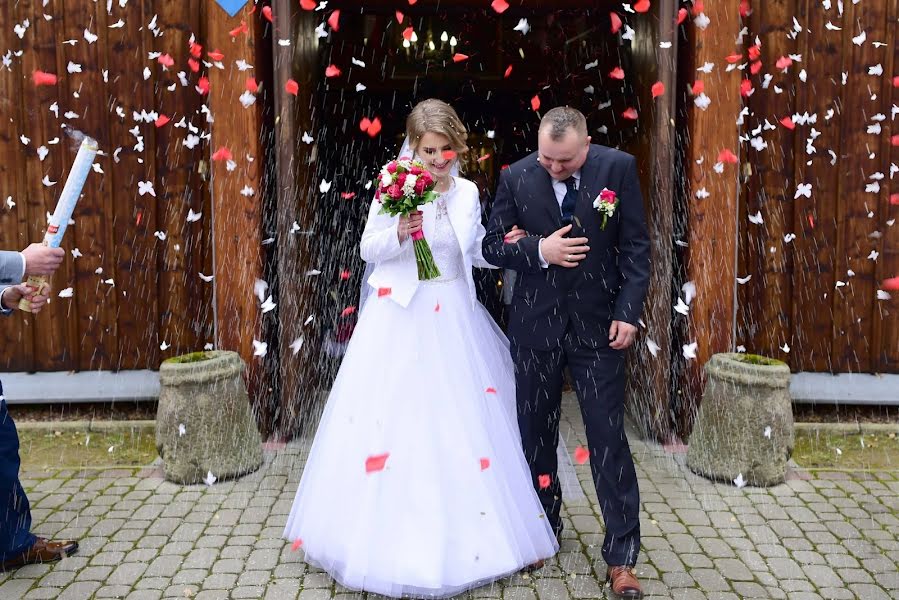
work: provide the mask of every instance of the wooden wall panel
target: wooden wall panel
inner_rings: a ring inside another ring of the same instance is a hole
[[[30,26],[17,44],[22,50],[21,105],[22,133],[32,140],[18,163],[25,173],[25,205],[27,209],[24,236],[25,242],[41,242],[46,229],[47,213],[53,211],[74,154],[60,127],[64,114],[59,101],[67,75],[62,53],[58,51],[62,40],[57,31],[58,23],[41,18],[40,1],[26,1],[18,4],[16,14],[17,24],[29,20]],[[74,299],[61,299],[56,297],[60,290],[76,286],[75,265],[71,253],[74,235],[67,234],[63,242],[68,254],[65,262],[52,278],[53,294],[50,305],[37,316],[25,318],[33,327],[33,369],[38,371],[77,368],[80,352],[78,304]],[[54,73],[59,77],[59,84],[51,86],[35,86],[31,75],[37,70]],[[41,161],[37,151],[42,145],[49,151]],[[43,185],[44,176],[58,183],[51,187]],[[59,105],[58,118],[50,108],[55,104]]]
[[[836,165],[840,179],[836,200],[836,247],[835,279],[847,285],[834,288],[834,369],[841,372],[867,372],[872,370],[872,352],[875,293],[874,271],[876,263],[869,256],[872,250],[880,250],[880,240],[870,235],[875,228],[872,218],[879,206],[881,192],[872,192],[865,188],[877,182],[871,177],[877,172],[885,173],[887,169],[880,152],[882,136],[868,132],[873,114],[889,114],[889,105],[884,106],[882,87],[883,76],[869,74],[869,69],[878,63],[882,64],[887,52],[874,46],[873,41],[887,39],[886,1],[881,0],[860,5],[847,3],[843,36],[844,71],[848,74],[843,100],[839,159]],[[865,31],[868,39],[860,45],[853,43],[852,37],[858,34],[859,23]]]
[[[875,270],[875,287],[879,289],[882,281],[888,278],[899,277],[899,187],[893,174],[884,172],[892,165],[899,164],[899,144],[893,145],[893,136],[899,136],[899,130],[893,118],[887,118],[882,123],[881,143],[878,151],[885,176],[880,182],[882,186],[879,205],[876,210],[876,231],[880,232],[879,255]],[[889,299],[875,299],[873,344],[872,367],[880,372],[899,373],[899,291],[893,290]],[[879,94],[883,99],[884,115],[891,115],[891,107],[899,104],[899,85],[895,84],[893,78],[899,65],[899,20],[891,18],[888,24],[886,52],[883,58],[884,75],[881,80]],[[889,16],[899,15],[899,0],[888,0]]]
[[[115,260],[115,275],[119,296],[117,319],[121,339],[115,363],[121,369],[156,369],[159,364],[159,309],[156,286],[158,245],[162,243],[154,236],[157,229],[157,199],[161,191],[155,174],[157,162],[143,158],[157,155],[154,137],[154,124],[134,121],[133,114],[152,110],[154,81],[143,79],[142,64],[146,64],[147,50],[144,43],[144,12],[140,3],[129,2],[124,6],[113,2],[109,15],[103,6],[97,5],[97,24],[107,30],[105,43],[108,72],[106,87],[110,131],[108,156],[97,158],[106,174],[109,189],[116,191],[116,207],[112,224]],[[157,196],[137,193],[141,181],[153,182]],[[131,131],[137,131],[143,141],[144,151],[136,150],[137,139]],[[124,27],[108,28],[121,21]]]
[[[15,3],[3,16],[3,46],[13,51],[10,68],[0,72],[5,94],[0,106],[0,150],[9,158],[0,171],[3,196],[14,195],[15,210],[0,210],[0,233],[6,246],[18,248],[42,239],[48,212],[53,211],[78,147],[63,133],[63,123],[99,139],[101,153],[95,161],[103,172],[92,172],[63,243],[68,257],[53,279],[54,290],[51,305],[35,318],[24,314],[7,322],[0,349],[0,365],[6,370],[53,370],[158,368],[163,341],[169,346],[169,354],[200,349],[212,340],[212,284],[201,281],[199,273],[211,274],[211,209],[203,172],[208,156],[208,141],[189,151],[183,145],[188,130],[173,127],[183,117],[197,127],[196,134],[207,135],[209,127],[199,109],[203,101],[194,88],[198,74],[184,87],[177,72],[187,70],[188,38],[194,32],[203,43],[205,1],[178,3],[76,1],[56,6],[33,0]],[[171,112],[172,121],[160,130],[134,113]],[[57,85],[37,87],[31,74],[38,69],[58,75]],[[179,62],[166,73],[151,52],[170,52]],[[152,182],[156,196],[138,193],[140,182]],[[187,225],[187,211],[192,208],[206,218]],[[168,245],[154,235],[168,228],[174,233]],[[73,288],[72,298],[57,298],[60,289]],[[12,27],[29,22],[20,39]],[[43,145],[49,153],[41,160],[36,150]],[[42,182],[45,176],[57,184],[48,188]],[[31,139],[27,146],[18,141],[21,134]]]
[[[749,21],[751,35],[745,37],[746,52],[758,39],[762,68],[758,74],[752,74],[750,68],[744,69],[743,78],[751,83],[753,90],[745,102],[751,111],[744,119],[743,134],[745,138],[762,140],[768,145],[758,148],[744,142],[745,166],[739,214],[740,246],[738,277],[750,280],[738,286],[738,323],[737,344],[746,346],[750,351],[787,360],[790,354],[781,348],[792,346],[792,245],[783,238],[793,230],[794,151],[794,132],[779,123],[782,118],[791,116],[795,109],[795,66],[785,72],[775,66],[778,58],[796,53],[796,42],[790,39],[797,0],[772,0],[754,5]],[[760,224],[752,223],[748,217],[761,213],[764,222]],[[766,75],[772,76],[768,87],[763,85]],[[765,128],[766,122],[775,124],[774,131]]]

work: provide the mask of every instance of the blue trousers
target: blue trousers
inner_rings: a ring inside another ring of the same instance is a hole
[[[30,531],[32,521],[29,502],[18,478],[20,465],[19,448],[19,439],[15,425],[11,417],[0,384],[0,562],[14,557],[31,547],[36,539]]]

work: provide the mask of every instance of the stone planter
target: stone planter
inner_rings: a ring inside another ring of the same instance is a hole
[[[794,443],[793,417],[789,392],[790,370],[786,363],[753,355],[725,353],[713,355],[705,367],[706,382],[698,417],[689,441],[687,464],[692,471],[712,479],[732,482],[740,476],[748,485],[769,486],[784,482],[787,463],[791,455]]]
[[[244,363],[236,352],[213,351],[182,356],[167,360],[160,367],[161,386],[156,423],[156,442],[158,451],[164,462],[165,479],[178,483],[191,484],[204,482],[210,472],[218,479],[233,478],[256,470],[262,464],[262,450],[261,441],[242,377]]]

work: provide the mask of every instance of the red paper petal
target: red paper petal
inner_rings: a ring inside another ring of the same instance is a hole
[[[410,42],[414,32],[414,29],[411,25],[404,30],[402,35],[404,39],[405,40]]]
[[[511,65],[509,65],[506,69],[504,74],[504,78],[508,78],[511,74],[513,70],[513,66]]]
[[[468,60],[469,56],[465,54],[459,53],[457,53],[453,55],[453,61],[457,63],[462,62]]]
[[[535,95],[531,100],[530,103],[532,108],[535,112],[538,111],[541,105],[539,95]]]
[[[340,76],[342,72],[339,67],[332,64],[327,67],[325,71],[325,76],[330,78],[331,77],[336,77]]]
[[[622,22],[620,17],[614,12],[610,12],[611,26],[611,33],[616,34],[620,30],[622,26]]]
[[[757,59],[757,61],[752,62],[750,66],[750,71],[752,75],[758,74],[761,70],[763,65],[761,61]]]
[[[347,306],[341,313],[341,317],[346,317],[356,312],[356,307],[354,306]]]
[[[395,12],[395,16],[398,22],[398,23],[402,24],[404,20],[404,13],[398,10]]]
[[[217,161],[228,160],[232,160],[232,154],[230,150],[226,147],[222,146],[212,155],[212,160]]]
[[[589,459],[589,451],[580,445],[574,452],[575,461],[579,464],[584,465]]]
[[[170,67],[174,65],[174,59],[168,54],[163,54],[157,58],[158,62],[162,65],[166,67]]]
[[[270,6],[264,6],[261,11],[264,18],[268,20],[269,22],[273,22],[273,19],[272,10]]]
[[[782,56],[777,60],[775,64],[777,68],[782,70],[787,68],[792,65],[792,59],[786,56]]]
[[[438,302],[435,307],[434,311],[437,312],[441,311],[440,310],[440,306],[439,302]]]
[[[701,79],[694,82],[691,91],[692,95],[696,96],[700,94],[704,91],[704,83]]]
[[[890,278],[884,280],[881,285],[881,289],[891,291],[899,291],[899,276]]]
[[[626,119],[635,120],[638,118],[638,113],[633,107],[629,107],[624,111],[622,113],[622,117]]]
[[[676,21],[677,25],[679,25],[683,23],[686,19],[688,15],[688,11],[684,8],[680,8],[677,15],[677,19]]]
[[[408,0],[408,4],[411,6],[416,4],[418,0]]]
[[[504,0],[493,0],[491,6],[496,13],[501,14],[509,8],[509,4]]]
[[[791,130],[794,130],[796,125],[795,124],[790,116],[786,116],[780,120],[780,123],[785,127]]]
[[[367,117],[364,117],[360,122],[360,130],[363,132],[368,132],[369,128],[370,128],[372,123],[371,122]]]
[[[169,122],[170,122],[170,118],[164,114],[160,114],[155,121],[155,125],[157,128],[163,126]]]
[[[899,206],[899,193],[895,193],[890,195],[890,204]]]
[[[891,145],[894,146],[899,146],[899,135],[893,135],[891,138]]]
[[[659,81],[652,85],[651,91],[653,98],[659,97],[665,93],[665,88],[664,84],[660,81]]]
[[[367,132],[369,136],[373,138],[377,136],[381,132],[382,126],[380,119],[376,116],[371,122],[370,126],[368,128]]]
[[[343,192],[340,194],[341,198],[345,200],[349,200],[355,198],[356,195],[355,192]]]
[[[365,464],[366,473],[378,472],[384,469],[387,460],[389,456],[388,452],[383,454],[370,456],[366,459]]]
[[[214,61],[219,61],[223,60],[224,56],[224,54],[218,50],[213,50],[215,51],[208,52],[208,57]]]
[[[36,86],[52,85],[56,84],[58,79],[56,75],[52,73],[49,73],[38,70],[35,70],[32,76],[33,81]]]
[[[892,80],[892,83],[893,87],[899,87],[899,76],[894,76]]]
[[[201,58],[203,46],[194,42],[190,42],[190,55],[197,59]]]
[[[314,11],[317,6],[317,2],[314,0],[300,0],[300,5],[302,9],[309,11]]]
[[[340,10],[339,9],[332,12],[327,21],[330,28],[335,31],[338,31],[339,29]]]
[[[609,74],[610,78],[618,80],[623,80],[625,77],[625,73],[621,67],[615,67]]]
[[[298,538],[299,539],[294,540],[291,546],[291,550],[295,552],[303,545],[302,539]]]
[[[339,277],[342,280],[347,280],[349,279],[351,274],[349,270],[345,269],[340,272]]]
[[[757,60],[760,58],[761,52],[760,48],[757,44],[753,44],[748,50],[748,55],[751,60]]]
[[[254,77],[248,77],[246,81],[246,90],[254,93],[258,92],[259,87],[258,83]]]
[[[749,0],[741,0],[739,5],[739,9],[741,17],[745,19],[749,17],[751,13],[751,6]]]
[[[203,76],[198,79],[197,87],[200,93],[204,95],[208,94],[210,89],[210,82],[208,77]]]
[[[392,288],[386,287],[380,287],[382,288],[378,288],[378,297],[382,297],[391,295],[392,291]]]
[[[741,61],[743,58],[742,54],[736,53],[724,57],[726,61],[731,64],[735,64]]]
[[[189,58],[187,62],[188,62],[188,65],[192,72],[196,73],[199,72],[200,68],[200,63],[196,60],[192,58]]]
[[[638,0],[633,6],[634,11],[638,13],[646,13],[650,8],[650,0]]]
[[[694,0],[692,7],[692,12],[694,16],[698,15],[704,12],[704,4],[703,0]]]
[[[735,164],[738,162],[738,158],[733,152],[728,149],[723,149],[719,154],[718,161],[728,163]]]
[[[538,476],[538,482],[540,489],[547,489],[551,484],[551,476],[547,474],[543,474]]]
[[[299,85],[295,80],[289,79],[285,84],[285,88],[286,92],[295,96],[298,94]]]
[[[479,163],[485,161],[491,157],[491,154],[487,154],[480,157],[475,161]]]
[[[235,37],[239,35],[248,31],[248,27],[246,21],[241,21],[241,25],[233,29],[229,33],[230,37]]]
[[[482,471],[487,469],[490,465],[490,461],[489,458],[484,457],[486,458],[480,458],[480,467]]]
[[[741,96],[748,97],[752,93],[753,89],[752,82],[748,79],[742,79],[740,87],[741,92]]]
[[[493,387],[490,387],[486,388],[485,392],[491,394],[496,394],[497,392],[497,390]]]

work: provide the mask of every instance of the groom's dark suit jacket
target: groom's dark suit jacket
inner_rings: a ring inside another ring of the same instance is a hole
[[[537,161],[536,152],[506,168],[501,174],[483,248],[484,259],[497,266],[519,272],[509,312],[508,334],[517,345],[537,349],[550,349],[558,346],[570,322],[582,343],[595,347],[608,346],[608,330],[613,320],[637,324],[648,288],[650,259],[650,246],[634,156],[617,150],[591,144],[581,175],[571,237],[587,237],[590,250],[577,267],[567,268],[553,265],[541,269],[537,242],[563,226],[560,207],[553,190],[550,175]],[[619,202],[614,214],[602,230],[602,217],[592,204],[604,187],[616,192]],[[515,244],[504,244],[503,237],[514,225],[525,230],[530,236]]]

